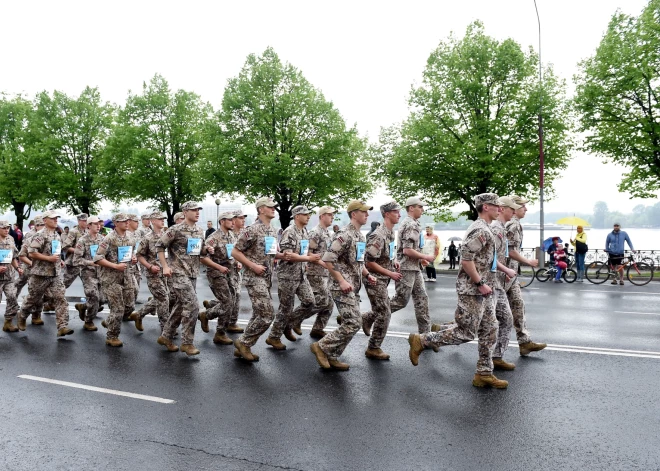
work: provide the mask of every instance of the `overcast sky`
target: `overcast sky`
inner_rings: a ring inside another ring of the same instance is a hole
[[[40,91],[57,89],[76,96],[87,85],[99,87],[104,99],[123,105],[128,90],[140,91],[142,82],[161,72],[173,88],[193,90],[218,109],[227,80],[237,75],[249,53],[260,53],[272,45],[282,60],[291,62],[337,106],[349,125],[356,123],[361,133],[377,140],[380,127],[404,120],[408,112],[406,99],[412,84],[418,83],[430,52],[453,31],[462,37],[468,24],[478,19],[484,22],[487,34],[503,40],[509,36],[524,46],[538,47],[538,27],[533,0],[509,0],[372,2],[362,1],[251,1],[247,2],[85,1],[20,1],[4,1],[0,7],[0,41],[3,45],[0,90],[15,93],[20,91],[31,96]],[[646,4],[645,0],[537,0],[542,27],[542,61],[555,65],[555,73],[567,80],[571,95],[578,61],[593,54],[616,8],[637,16]],[[554,185],[558,196],[546,204],[546,211],[591,211],[596,200],[606,200],[612,210],[629,211],[638,203],[651,204],[650,200],[630,200],[628,195],[618,193],[616,186],[623,169],[578,152],[560,181]],[[384,201],[388,196],[380,194],[373,198],[374,204]]]

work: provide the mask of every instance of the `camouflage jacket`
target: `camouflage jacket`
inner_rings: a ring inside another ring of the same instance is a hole
[[[47,256],[53,255],[53,249],[59,246],[61,254],[61,240],[57,231],[49,231],[45,228],[35,234],[30,240],[28,250],[28,255],[34,253],[40,253]],[[60,261],[54,262],[32,259],[32,266],[30,270],[30,275],[47,276],[59,276],[61,272],[61,265]]]
[[[101,260],[105,260],[115,264],[120,263],[119,258],[120,250],[122,254],[130,252],[134,256],[135,239],[127,230],[122,238],[114,229],[102,240],[97,251],[93,261],[97,262]],[[121,271],[106,267],[101,267],[100,279],[103,284],[116,283],[120,283],[126,285],[129,283],[133,284],[131,268],[132,262],[121,262],[127,264],[127,268],[123,271]]]
[[[357,298],[361,285],[362,273],[364,266],[364,251],[366,248],[366,241],[364,235],[350,223],[336,234],[330,246],[322,258],[323,262],[329,262],[333,263],[334,270],[339,272],[346,281],[352,285],[353,289],[353,293]],[[338,282],[333,278],[331,278],[330,289],[334,291],[340,291],[341,289]],[[358,260],[358,255],[361,255],[362,261]],[[344,295],[339,295],[343,298],[347,297]],[[359,248],[362,253],[357,253]]]
[[[62,240],[62,253],[65,253],[65,264],[69,266],[73,265],[74,254],[67,253],[69,248],[75,248],[78,241],[81,237],[87,233],[87,230],[82,230],[78,227],[75,227],[70,230],[68,235]]]
[[[196,225],[190,227],[184,222],[170,227],[160,238],[156,243],[156,249],[160,252],[168,251],[168,265],[171,269],[174,276],[185,276],[189,278],[197,278],[199,274],[200,259],[208,257],[204,239],[204,231]]]
[[[84,270],[94,271],[98,273],[100,267],[94,263],[92,252],[95,255],[104,237],[99,232],[93,239],[89,232],[79,238],[76,244],[73,259],[73,266],[80,266]]]
[[[137,255],[143,257],[149,264],[158,266],[162,268],[162,267],[158,258],[158,252],[156,248],[156,244],[162,234],[156,234],[152,231],[148,231],[142,239],[137,250]],[[147,277],[162,277],[162,270],[155,274],[153,273],[145,267]]]
[[[497,261],[505,265],[506,256],[508,252],[508,246],[506,238],[506,230],[503,223],[497,219],[492,222],[490,227],[494,237],[497,256]],[[503,289],[506,281],[506,275],[502,272],[498,271],[494,272],[490,271],[488,281],[489,286],[496,289]]]
[[[232,271],[236,270],[235,260],[231,255],[231,251],[236,243],[236,235],[231,231],[225,232],[220,228],[210,235],[205,241],[207,249],[212,246],[214,253],[209,255],[210,259],[215,263],[231,270],[226,274],[221,273],[220,271],[211,267],[207,267],[207,278],[213,278],[226,277],[231,275]]]
[[[309,254],[318,254],[322,257],[325,253],[330,245],[332,239],[329,230],[319,225],[317,225],[313,230],[309,232]],[[322,266],[315,263],[307,263],[307,276],[321,276],[325,277],[329,276],[328,270]]]
[[[283,231],[279,247],[281,252],[291,252],[303,256],[302,249],[303,244],[307,245],[306,250],[309,251],[309,236],[306,228],[298,229],[294,224],[292,224]],[[307,262],[296,262],[280,260],[277,267],[277,273],[278,279],[287,280],[294,280],[299,281],[304,279]]]
[[[251,269],[246,269],[244,273],[245,284],[246,286],[257,284],[265,280],[270,287],[272,280],[274,254],[266,254],[266,238],[270,237],[269,241],[275,244],[275,251],[277,251],[277,238],[276,233],[270,224],[266,225],[258,218],[253,224],[247,227],[239,238],[236,243],[235,248],[244,254],[249,261],[266,267],[266,271],[262,276],[256,275]]]
[[[394,263],[393,259],[396,254],[394,250],[394,233],[383,224],[370,234],[367,240],[365,258],[365,262],[374,262],[389,271],[394,271]],[[372,272],[373,277],[384,280],[389,280],[389,277],[376,272]]]
[[[477,271],[482,278],[488,281],[488,273],[490,272],[494,258],[495,248],[495,242],[493,234],[488,224],[483,219],[479,218],[472,223],[466,231],[460,253],[462,260],[467,261],[473,261]],[[470,278],[461,264],[457,278],[456,285],[458,295],[480,295],[479,289]]]
[[[0,258],[0,260],[5,258],[5,253],[7,260],[10,260],[9,263],[4,263],[0,264],[0,266],[4,266],[8,268],[4,273],[0,273],[0,281],[11,281],[14,277],[14,273],[15,271],[10,262],[18,258],[18,251],[13,238],[8,234],[6,238],[0,239],[0,250],[5,251]]]
[[[418,259],[414,259],[404,255],[403,250],[407,248],[415,251],[421,253],[421,249],[423,238],[419,221],[407,215],[399,226],[397,242],[397,257],[402,271],[419,271],[421,268],[421,261]]]
[[[509,250],[510,251],[514,250],[520,253],[523,239],[523,229],[519,219],[517,217],[513,217],[505,226],[506,232],[506,237],[508,242]],[[507,267],[512,269],[517,272],[519,264],[519,262],[509,258],[506,263]]]

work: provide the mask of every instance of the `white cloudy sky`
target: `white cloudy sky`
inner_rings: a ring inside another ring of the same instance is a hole
[[[461,36],[469,23],[477,19],[484,21],[487,33],[501,39],[511,37],[524,46],[538,45],[538,29],[533,0],[495,0],[378,2],[353,0],[318,1],[264,0],[246,2],[196,1],[23,1],[3,2],[0,6],[0,41],[1,45],[0,91],[33,93],[56,89],[75,95],[87,85],[98,86],[106,100],[122,104],[129,89],[136,90],[157,72],[165,75],[173,88],[191,89],[218,108],[227,79],[238,74],[248,53],[261,53],[268,46],[273,46],[282,59],[292,63],[337,106],[349,124],[356,123],[360,132],[376,140],[380,127],[405,119],[407,112],[406,97],[412,84],[418,82],[429,54],[452,30]],[[643,0],[537,0],[542,23],[542,61],[553,63],[557,74],[567,79],[572,93],[572,77],[579,61],[593,53],[613,13],[618,9],[637,15],[647,3]],[[619,194],[615,186],[623,170],[589,155],[577,154],[562,179],[556,185],[557,197],[546,205],[546,211],[590,211],[595,201],[605,199],[613,210],[628,211],[642,200],[630,200],[627,194]],[[380,194],[373,199],[377,203],[387,196]]]

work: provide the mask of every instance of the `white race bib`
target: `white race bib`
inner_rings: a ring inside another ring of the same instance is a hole
[[[365,261],[364,260],[365,256],[366,243],[364,242],[357,242],[356,245],[356,261],[361,262]]]
[[[61,255],[61,242],[58,240],[53,240],[51,243],[51,255]]]
[[[118,247],[118,263],[130,263],[132,260],[132,255],[133,247],[131,246],[122,246]]]
[[[13,254],[11,249],[0,249],[0,264],[9,264],[11,263],[13,258]]]
[[[199,238],[188,238],[187,241],[187,249],[186,253],[189,255],[194,256],[199,256],[201,252],[201,239]]]
[[[265,254],[268,255],[276,255],[277,253],[277,242],[275,237],[266,236],[264,239],[265,239]]]
[[[302,256],[306,256],[308,255],[309,245],[309,240],[301,240],[300,243],[300,255]]]

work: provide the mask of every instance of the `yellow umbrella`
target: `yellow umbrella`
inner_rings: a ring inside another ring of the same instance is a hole
[[[587,221],[581,218],[575,216],[572,216],[568,217],[562,218],[555,222],[557,223],[555,224],[562,225],[581,226],[585,227],[590,226],[592,225]]]

